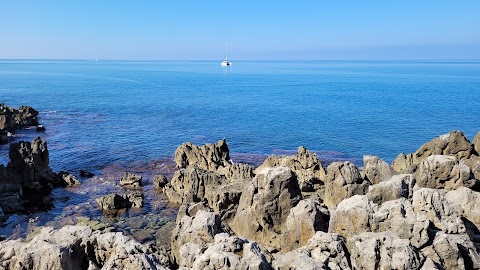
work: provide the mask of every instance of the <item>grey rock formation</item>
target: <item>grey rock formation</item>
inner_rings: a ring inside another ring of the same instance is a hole
[[[447,233],[465,233],[466,229],[461,217],[456,212],[454,208],[445,198],[446,191],[424,188],[415,191],[413,195],[412,205],[414,210],[419,216],[423,216],[435,225],[435,227]]]
[[[437,155],[433,155],[426,158],[422,161],[416,174],[417,181],[417,185],[421,187],[434,188],[438,189],[443,188],[449,190],[455,189],[462,186],[466,186],[468,187],[473,186],[475,182],[472,178],[472,175],[470,169],[463,161],[458,161],[454,156]]]
[[[165,186],[164,191],[169,200],[176,203],[185,203],[202,201],[205,197],[205,188],[209,186],[218,186],[227,182],[226,178],[215,173],[203,169],[199,167],[189,166],[189,168],[177,170],[173,176],[170,183]]]
[[[237,207],[239,203],[243,188],[246,183],[240,182],[235,182],[230,184],[222,185],[211,185],[206,187],[205,192],[205,198],[212,209],[221,216],[222,221],[228,223],[232,220],[236,213]]]
[[[307,244],[297,249],[287,253],[277,255],[276,259],[272,263],[274,269],[279,270],[304,270],[327,269],[351,269],[350,255],[346,247],[345,240],[341,235],[318,231],[308,242]]]
[[[47,227],[42,229],[32,240],[25,242],[20,239],[0,242],[0,268],[5,269],[115,269],[169,269],[168,255],[155,252],[139,243],[119,233],[102,233],[98,231],[93,231],[87,226],[66,226],[58,230]]]
[[[153,181],[154,187],[157,188],[161,188],[165,187],[168,183],[168,181],[165,175],[155,175]]]
[[[424,159],[432,155],[448,155],[455,156],[456,158],[461,160],[470,157],[472,151],[472,147],[469,141],[461,131],[454,131],[449,133],[442,135],[423,145],[414,153],[408,154],[399,154],[392,164],[392,168],[399,173],[410,173],[414,171],[416,166]]]
[[[374,232],[381,232],[390,231],[396,233],[400,239],[408,239],[413,246],[419,248],[427,244],[430,239],[429,234],[429,230],[430,222],[426,216],[416,214],[410,201],[402,197],[401,199],[388,201],[379,206],[373,214],[373,219],[370,224],[370,230]]]
[[[265,168],[259,172],[251,182],[244,187],[237,210],[235,217],[229,225],[237,235],[253,240],[272,250],[281,250],[282,228],[291,210],[301,199],[301,194],[296,177],[288,167],[276,167],[274,168]]]
[[[400,239],[395,233],[389,232],[382,232],[376,233],[370,232],[366,232],[347,239],[347,244],[351,257],[350,257],[352,265],[354,269],[373,269],[420,269],[425,259],[423,255],[405,239]]]
[[[120,185],[123,187],[130,188],[137,188],[142,186],[142,176],[137,174],[130,173],[126,172],[122,177],[120,181]]]
[[[370,201],[366,195],[356,195],[341,201],[331,215],[329,226],[329,232],[340,234],[348,238],[348,237],[362,233],[371,231],[370,224],[372,224],[374,219],[374,214],[379,206]]]
[[[239,269],[247,270],[252,269],[267,270],[271,268],[260,248],[256,243],[237,237],[231,236],[226,233],[220,233],[215,235],[214,242],[204,251],[200,254],[196,254],[190,261],[194,261],[191,265],[193,269],[208,269],[217,270],[230,269],[234,270]],[[182,252],[186,249],[191,249],[193,246],[185,245],[181,247]],[[184,252],[189,255],[193,252]]]
[[[50,190],[52,186],[60,183],[59,178],[49,167],[49,154],[46,142],[40,138],[36,138],[31,142],[26,142],[22,141],[17,143],[11,144],[9,151],[10,161],[6,167],[0,165],[0,205],[6,213],[19,211],[23,211],[23,205],[28,199],[28,193],[32,192],[36,193]]]
[[[108,212],[109,211],[121,209],[126,208],[139,208],[143,207],[143,192],[134,192],[126,194],[117,194],[115,193],[100,197],[96,199],[96,201],[101,209]]]
[[[368,191],[367,196],[370,200],[377,204],[381,204],[387,201],[394,200],[404,197],[405,198],[411,198],[413,194],[413,188],[416,182],[415,177],[411,174],[403,174],[399,175],[395,175],[388,180],[370,186]]]
[[[225,167],[232,163],[230,161],[229,150],[225,139],[219,140],[217,144],[206,144],[202,146],[197,146],[193,144],[188,142],[183,144],[176,149],[175,153],[174,160],[178,168],[185,168],[190,165],[194,165],[204,170],[211,171],[216,171],[220,167]]]
[[[327,207],[334,207],[343,200],[354,195],[363,195],[367,193],[370,182],[362,178],[358,169],[355,165],[349,162],[332,162],[327,169],[327,177],[325,183],[325,193],[324,202]]]
[[[465,187],[461,187],[456,190],[450,191],[445,194],[445,200],[452,206],[454,211],[460,216],[463,217],[474,224],[477,228],[477,230],[480,230],[480,193]]]
[[[315,185],[322,184],[326,178],[326,173],[324,168],[320,161],[317,157],[315,153],[312,153],[304,147],[298,147],[297,155],[291,156],[278,156],[273,155],[268,157],[263,164],[258,167],[254,172],[259,172],[265,168],[272,167],[283,166],[288,167],[296,174],[301,190],[308,192],[315,191]]]
[[[288,216],[284,225],[282,237],[282,250],[292,250],[305,245],[317,231],[322,231],[327,232],[330,215],[328,209],[319,205],[319,203],[310,199],[303,199],[296,206],[290,209],[290,213]]]
[[[196,255],[203,253],[208,247],[208,243],[212,243],[216,234],[224,232],[219,215],[213,212],[209,212],[200,210],[193,216],[183,216],[176,226],[172,233],[171,243],[172,257],[172,261],[179,265],[181,267],[192,267]],[[187,246],[182,248],[185,244],[189,244]]]
[[[478,250],[466,234],[447,234],[443,232],[438,232],[435,236],[431,245],[427,246],[420,251],[437,264],[441,266],[445,269],[480,269],[480,256]]]
[[[480,156],[476,156],[472,155],[469,159],[464,160],[465,164],[469,167],[473,175],[473,178],[475,178],[477,183],[475,184],[479,186],[478,181],[480,181]],[[478,191],[478,188],[477,189]]]
[[[363,172],[364,178],[373,184],[377,184],[383,181],[390,179],[392,175],[392,170],[386,162],[375,156],[364,155],[363,158],[364,165]]]

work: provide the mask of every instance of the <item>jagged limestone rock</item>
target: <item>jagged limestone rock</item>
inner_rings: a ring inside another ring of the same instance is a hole
[[[327,207],[335,207],[342,201],[354,195],[363,195],[367,193],[370,182],[362,178],[358,169],[352,162],[332,162],[327,169],[327,177],[325,183],[325,195],[324,202]]]
[[[392,175],[392,171],[390,167],[386,162],[379,158],[375,156],[364,155],[363,158],[364,166],[363,171],[364,179],[368,180],[371,184],[377,184],[383,181],[390,179]]]
[[[413,188],[416,182],[415,177],[411,174],[403,174],[399,175],[395,175],[388,180],[369,186],[369,189],[367,195],[370,200],[379,205],[383,203],[391,200],[395,200],[403,197],[408,199],[412,197],[413,193]]]

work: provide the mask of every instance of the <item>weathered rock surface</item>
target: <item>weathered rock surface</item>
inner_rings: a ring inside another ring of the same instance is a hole
[[[200,209],[194,216],[190,216],[186,215],[182,217],[173,231],[171,241],[172,257],[172,261],[182,267],[192,267],[196,255],[200,254],[208,248],[208,243],[214,242],[215,235],[224,231],[219,215],[213,212],[208,212]],[[189,246],[181,248],[187,244]]]
[[[366,232],[359,235],[347,238],[347,244],[351,257],[350,257],[352,265],[354,269],[420,269],[425,259],[424,255],[411,245],[408,240],[399,238],[395,233],[389,232],[382,232],[376,233],[370,232]]]
[[[226,233],[220,233],[215,235],[215,240],[207,249],[200,254],[195,254],[194,258],[191,259],[192,263],[192,269],[242,269],[247,270],[252,269],[267,270],[271,268],[260,248],[256,243],[237,237],[231,236]],[[182,251],[193,248],[191,247],[193,246],[185,245],[181,247]],[[190,252],[186,252],[186,254],[193,254]]]
[[[187,167],[189,168],[177,170],[173,176],[170,183],[165,186],[164,191],[170,201],[177,203],[201,202],[205,197],[205,188],[209,186],[215,186],[215,187],[227,182],[225,177],[195,166]]]
[[[387,180],[374,185],[369,186],[367,196],[370,200],[379,205],[387,201],[394,200],[398,199],[403,197],[409,199],[413,196],[413,188],[416,182],[415,177],[411,174],[402,174],[400,175],[396,175]]]
[[[142,186],[142,176],[140,175],[127,172],[122,177],[120,181],[120,185],[123,187],[130,188],[137,188]]]
[[[334,207],[342,201],[354,195],[363,195],[367,193],[370,182],[362,178],[358,169],[355,165],[349,162],[332,162],[327,169],[327,177],[325,183],[325,193],[324,202],[327,207]]]
[[[290,209],[290,213],[287,218],[283,229],[282,250],[292,250],[305,245],[317,231],[321,231],[328,232],[328,227],[330,215],[328,209],[322,206],[316,201],[309,199],[303,199],[296,206]]]
[[[444,269],[480,269],[480,256],[478,250],[466,234],[459,235],[457,234],[447,234],[442,232],[438,232],[433,240],[432,244],[422,249],[422,253],[424,254],[436,263],[444,267]]]
[[[433,223],[435,227],[447,233],[465,233],[466,229],[461,217],[456,212],[454,208],[445,198],[446,191],[424,188],[415,191],[413,195],[412,205],[414,210],[417,214],[425,217]]]
[[[434,188],[438,189],[443,188],[449,190],[455,189],[464,186],[470,187],[474,185],[475,181],[468,181],[472,179],[472,175],[469,167],[463,161],[457,161],[455,157],[442,155],[433,155],[424,159],[420,164],[418,172],[416,173],[417,185],[421,187]]]
[[[396,233],[400,239],[408,239],[413,246],[419,248],[425,245],[430,239],[429,234],[430,222],[426,216],[416,214],[410,201],[404,198],[400,198],[400,199],[388,201],[379,206],[373,214],[373,219],[370,224],[370,230],[373,232],[381,232],[390,231]]]
[[[202,146],[197,146],[193,144],[188,142],[183,144],[176,149],[175,153],[174,160],[178,168],[185,168],[190,165],[194,165],[204,170],[211,171],[216,171],[220,167],[226,167],[231,164],[228,147],[224,138],[223,140],[219,140],[217,144],[206,144]]]
[[[153,181],[154,187],[157,188],[161,188],[165,187],[168,183],[168,181],[165,175],[155,175]]]
[[[363,158],[364,166],[363,171],[364,179],[368,180],[371,184],[377,184],[383,181],[390,179],[392,175],[392,170],[386,162],[375,156],[364,155]]]
[[[480,229],[480,193],[465,187],[461,187],[456,190],[450,191],[445,194],[445,198],[448,203],[452,206],[454,211],[460,216],[465,218],[476,226],[479,231]]]
[[[234,215],[235,216],[242,192],[245,183],[241,182],[235,182],[230,184],[215,186],[216,185],[207,186],[205,190],[205,198],[212,209],[221,216],[222,221],[227,223],[233,220]]]
[[[268,157],[255,171],[257,173],[265,168],[272,167],[283,166],[288,167],[296,174],[301,190],[307,192],[315,191],[315,185],[320,185],[326,180],[326,173],[322,164],[314,152],[312,153],[304,147],[298,147],[297,155],[291,156],[278,156],[273,155]]]
[[[237,235],[253,240],[273,250],[280,250],[282,243],[282,228],[292,208],[297,205],[301,198],[301,194],[295,174],[287,167],[277,167],[273,168],[265,168],[259,172],[253,180],[244,187],[237,210],[235,217],[229,225]]]
[[[13,240],[0,242],[0,268],[5,269],[124,269],[169,269],[168,256],[155,252],[135,241],[128,238],[120,233],[102,233],[98,231],[92,231],[89,227],[83,226],[66,226],[58,230],[47,227],[41,230],[40,233],[27,242],[20,240]]]
[[[338,234],[334,234],[317,231],[308,242],[307,244],[297,249],[290,252],[278,255],[272,263],[274,269],[281,270],[298,270],[331,269],[351,269],[350,257],[343,237]]]
[[[460,160],[470,157],[472,151],[472,147],[469,141],[461,131],[454,131],[449,133],[442,135],[423,145],[414,153],[408,154],[401,154],[392,162],[392,168],[399,173],[411,173],[415,171],[418,164],[426,158],[432,155],[447,155],[454,156]]]
[[[374,214],[378,207],[379,206],[370,201],[366,195],[356,195],[340,202],[333,213],[332,213],[329,225],[329,232],[340,234],[348,238],[348,237],[362,233],[371,231],[370,224],[372,224],[374,219]]]
[[[116,210],[126,208],[139,208],[143,207],[143,192],[135,192],[124,194],[117,194],[115,193],[100,197],[96,199],[96,201],[101,209],[107,211]]]

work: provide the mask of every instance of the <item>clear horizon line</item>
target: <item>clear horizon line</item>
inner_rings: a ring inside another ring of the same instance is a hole
[[[383,59],[236,59],[238,60],[233,59],[232,61],[297,61],[480,61],[480,58],[447,58],[443,59],[437,58],[416,58],[394,59],[388,59]],[[220,59],[119,59],[113,58],[109,59],[93,58],[0,58],[0,61],[11,60],[16,60],[21,61],[32,60],[43,61],[41,60],[56,61],[224,61]]]

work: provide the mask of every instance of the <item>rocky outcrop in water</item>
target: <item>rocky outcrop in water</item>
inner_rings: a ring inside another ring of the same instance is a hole
[[[100,197],[95,200],[101,209],[107,212],[112,212],[113,210],[117,210],[127,208],[139,208],[143,207],[143,201],[144,197],[142,192],[136,191],[138,192],[133,192],[125,194],[119,194],[115,193]]]
[[[66,226],[58,230],[47,227],[43,229],[29,241],[15,240],[0,242],[0,268],[5,269],[123,269],[169,269],[169,262],[168,255],[156,252],[134,240],[125,236],[120,233],[93,231],[88,227],[82,226]]]
[[[12,132],[23,127],[30,126],[34,126],[38,125],[38,121],[37,117],[39,112],[29,106],[21,106],[17,109],[7,106],[0,104],[0,144],[6,144]]]
[[[38,137],[31,142],[22,141],[17,143],[11,144],[9,152],[10,160],[6,167],[0,164],[0,205],[6,213],[10,213],[24,210],[23,206],[29,199],[29,194],[34,193],[48,193],[53,186],[60,184],[60,178],[53,172],[49,166],[49,155],[46,141]]]
[[[137,188],[142,186],[142,176],[137,174],[129,173],[128,172],[124,174],[120,181],[120,185],[123,187],[128,188]]]

